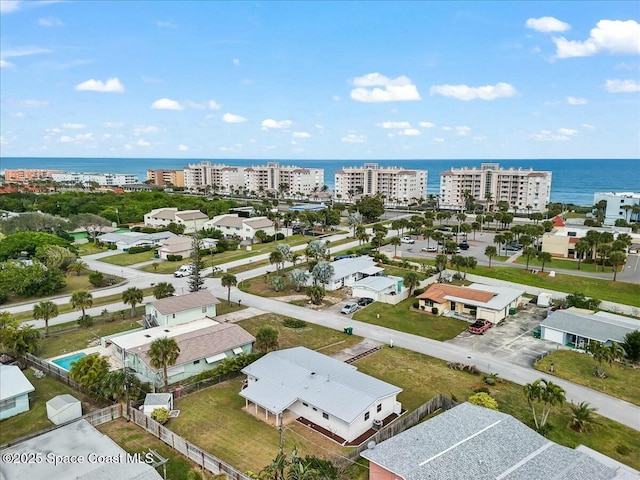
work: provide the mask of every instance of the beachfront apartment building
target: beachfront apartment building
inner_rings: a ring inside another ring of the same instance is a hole
[[[324,170],[319,168],[303,168],[296,166],[287,166],[281,165],[277,162],[269,162],[265,165],[245,167],[231,166],[204,161],[199,164],[189,164],[184,170],[185,188],[190,189],[202,189],[209,187],[216,192],[227,193],[254,192],[255,194],[268,193],[280,193],[289,198],[303,197],[322,189],[324,182]]]
[[[53,174],[63,173],[62,170],[34,169],[5,169],[4,171],[5,181],[9,183],[22,183],[41,180],[51,180]]]
[[[602,192],[594,194],[594,206],[601,201],[606,201],[605,215],[604,220],[604,225],[615,225],[616,220],[624,220],[628,222],[636,222],[640,221],[640,193],[624,192]]]
[[[146,179],[156,186],[164,186],[169,185],[179,187],[185,187],[184,173],[184,169],[148,169],[146,175]]]
[[[344,167],[334,172],[334,196],[341,201],[353,201],[363,196],[371,196],[379,194],[383,196],[387,204],[410,204],[426,198],[428,172],[424,170],[411,170],[396,166],[380,166],[375,163],[366,163],[362,166]]]
[[[137,175],[126,173],[98,173],[76,172],[61,172],[52,174],[52,180],[59,183],[78,184],[87,185],[94,182],[101,186],[119,186],[139,183]]]
[[[465,208],[466,192],[470,193],[476,203],[485,204],[490,211],[500,201],[507,201],[510,209],[516,213],[528,213],[545,211],[550,199],[552,172],[518,168],[503,168],[497,163],[482,163],[480,168],[474,167],[453,168],[440,174],[440,184],[439,205],[441,209],[460,210]]]

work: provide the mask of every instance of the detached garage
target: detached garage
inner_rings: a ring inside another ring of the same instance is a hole
[[[68,394],[63,394],[55,397],[46,402],[46,406],[48,419],[52,421],[55,425],[59,425],[82,418],[82,408],[80,400]]]

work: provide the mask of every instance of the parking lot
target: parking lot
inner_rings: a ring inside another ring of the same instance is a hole
[[[545,309],[528,303],[523,310],[519,311],[516,315],[507,317],[503,322],[492,327],[482,335],[477,335],[467,332],[463,332],[455,338],[448,341],[481,353],[490,353],[496,356],[508,359],[515,364],[530,367],[543,355],[563,347],[555,343],[534,338],[533,331],[545,317]]]

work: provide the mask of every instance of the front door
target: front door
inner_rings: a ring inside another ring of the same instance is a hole
[[[453,312],[457,311],[456,310],[456,302],[452,301],[450,303],[450,310]]]

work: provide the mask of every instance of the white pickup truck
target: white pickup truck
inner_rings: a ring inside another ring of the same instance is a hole
[[[415,242],[415,240],[407,236],[405,236],[401,238],[401,243],[410,244],[414,244]]]
[[[191,275],[193,272],[193,266],[189,264],[185,264],[187,265],[183,265],[177,269],[174,273],[174,277],[185,277]]]

